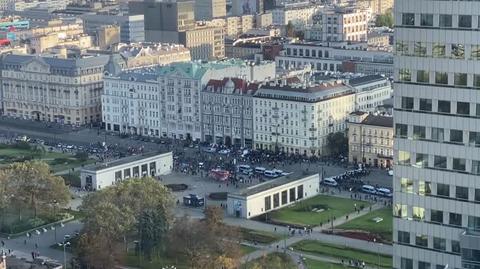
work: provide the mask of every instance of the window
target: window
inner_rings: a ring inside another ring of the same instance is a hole
[[[407,216],[407,205],[395,204],[394,209],[394,213],[393,211],[394,216],[396,216],[402,218],[406,218]]]
[[[429,83],[429,72],[422,70],[418,70],[417,73],[417,82],[420,83]]]
[[[399,164],[404,165],[410,165],[410,152],[403,151],[399,151],[398,160]]]
[[[290,196],[289,199],[290,197],[290,202],[294,202],[296,199],[295,200],[296,195],[295,197],[296,191],[295,193],[295,188],[290,188],[289,191]]]
[[[420,57],[428,55],[427,54],[427,47],[425,43],[423,42],[415,42],[414,47],[414,55],[416,56],[420,56]]]
[[[471,59],[476,60],[480,60],[480,45],[471,45]],[[479,21],[480,23],[480,20]]]
[[[466,169],[466,160],[461,158],[453,158],[453,160],[452,169],[458,171],[465,171]],[[468,194],[466,195],[468,196]],[[468,197],[466,198],[468,199]]]
[[[434,209],[430,210],[430,221],[438,223],[443,223],[443,211],[437,210],[432,210]]]
[[[476,117],[480,117],[480,104],[477,103],[475,106],[476,106],[476,110],[475,115]]]
[[[463,143],[463,131],[461,130],[452,130],[454,129],[450,130],[450,142],[457,143]]]
[[[433,238],[433,248],[437,250],[440,250],[445,251],[446,249],[446,240],[442,238],[434,237]]]
[[[267,211],[271,209],[271,196],[268,196],[264,198],[264,202],[265,206],[263,207],[265,207],[265,211]]]
[[[408,133],[408,125],[402,124],[396,124],[396,136],[401,137],[407,137]]]
[[[479,146],[480,146],[480,132],[469,132],[469,141],[470,145]]]
[[[476,175],[480,175],[480,161],[474,160],[472,160],[472,168],[471,173]]]
[[[419,195],[423,196],[432,194],[431,193],[431,182],[425,181],[419,181]]]
[[[396,52],[400,55],[408,55],[409,47],[408,49],[408,44],[404,42],[398,41],[396,43]]]
[[[465,73],[455,73],[454,76],[454,85],[457,86],[467,86],[467,74]]]
[[[459,15],[458,18],[458,27],[461,28],[471,28],[472,26],[472,16],[468,15]]]
[[[411,179],[405,178],[401,178],[401,192],[406,193],[413,193],[413,180]]]
[[[464,59],[464,54],[465,50],[464,45],[460,44],[452,44],[451,47],[451,51],[453,58],[458,59]]]
[[[447,56],[446,55],[446,46],[443,44],[435,43],[432,48],[432,56],[435,57],[439,58]]]
[[[413,126],[413,139],[425,139],[426,137],[426,127],[422,126]]]
[[[457,102],[457,114],[464,115],[470,115],[470,104],[466,102]]]
[[[461,214],[453,213],[449,213],[449,224],[452,225],[457,226],[461,226],[462,224],[462,218]]]
[[[398,242],[408,244],[410,244],[410,234],[409,232],[399,231],[398,232]]]
[[[468,227],[469,229],[478,230],[476,231],[480,230],[480,217],[470,216],[468,216]]]
[[[438,128],[432,127],[431,132],[431,139],[437,141],[441,142],[444,141],[444,129],[442,128]]]
[[[448,27],[448,28],[452,27],[452,15],[439,14],[439,27]]]
[[[438,84],[448,84],[448,74],[445,72],[435,72],[435,83]]]
[[[480,88],[480,75],[478,74],[474,74],[473,77],[473,87],[478,88]]]
[[[401,261],[401,265],[400,269],[413,269],[413,260],[411,259],[403,258],[402,256]]]
[[[430,263],[421,261],[419,261],[418,264],[418,269],[431,269],[431,267]]]
[[[415,241],[415,245],[423,247],[428,247],[428,239],[427,235],[419,234],[420,235],[416,235]]]
[[[420,23],[421,26],[431,26],[429,27],[433,26],[433,15],[431,14],[421,14]]]
[[[283,191],[282,190],[281,197],[281,201],[282,205],[284,205],[288,203],[288,201],[287,190]]]
[[[443,156],[434,156],[434,168],[442,169],[446,169],[447,167],[447,158]]]
[[[402,81],[410,82],[411,80],[411,71],[407,69],[400,69],[399,72],[399,80]]]
[[[416,153],[416,157],[415,166],[421,168],[429,167],[428,166],[428,154]]]
[[[419,101],[419,110],[424,111],[432,111],[432,100],[430,99],[425,99],[421,98]]]
[[[450,106],[450,102],[448,101],[443,101],[439,100],[438,103],[438,112],[441,113],[450,113],[451,111]]]
[[[449,197],[449,192],[450,186],[447,184],[437,183],[437,194],[438,196],[442,196]]]
[[[453,240],[451,242],[451,251],[454,253],[460,253],[461,251],[460,245],[459,241]]]
[[[415,14],[411,13],[403,13],[402,16],[402,25],[412,26],[415,25]]]
[[[279,197],[279,193],[277,193],[273,195],[273,206],[274,208],[279,207],[280,203]]]
[[[299,185],[297,188],[297,200],[300,199],[304,198],[303,197],[303,185]]]
[[[421,207],[413,207],[412,214],[413,219],[420,221],[423,221],[425,218],[425,209]]]
[[[414,104],[414,99],[411,97],[402,97],[401,102],[401,107],[402,109],[406,109],[413,110]]]
[[[476,202],[480,202],[480,189],[475,189],[474,198],[474,199]]]
[[[468,200],[468,188],[466,187],[456,186],[456,197],[457,199]]]

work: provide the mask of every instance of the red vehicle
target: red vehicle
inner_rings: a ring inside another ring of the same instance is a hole
[[[230,176],[230,172],[225,170],[219,169],[213,169],[209,171],[209,176],[215,179],[215,180],[222,181],[227,181]]]

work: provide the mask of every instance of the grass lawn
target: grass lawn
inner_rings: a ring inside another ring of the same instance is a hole
[[[377,210],[373,211],[365,215],[348,222],[337,227],[336,228],[347,230],[360,230],[380,235],[383,239],[392,242],[392,233],[393,225],[392,208],[384,208]],[[371,219],[377,217],[383,218],[383,221],[377,223]]]
[[[242,239],[246,241],[252,242],[256,242],[262,244],[270,244],[276,241],[283,239],[284,235],[261,231],[253,230],[245,228],[240,228],[240,231]]]
[[[257,248],[250,246],[245,245],[241,245],[240,248],[243,255],[246,255],[257,250]]]
[[[367,265],[374,266],[380,265],[380,267],[385,268],[392,268],[392,257],[383,255],[378,256],[376,253],[347,247],[339,245],[328,244],[317,241],[309,240],[303,240],[291,246],[296,250],[303,251],[314,255],[317,254],[333,257],[346,260],[353,259],[364,261]]]
[[[297,203],[297,204],[268,213],[271,220],[275,222],[301,226],[317,226],[321,223],[326,223],[329,218],[333,217],[337,218],[342,217],[347,214],[353,213],[355,210],[355,204],[357,208],[370,206],[370,203],[364,201],[360,201],[323,195],[319,195],[314,197]],[[318,210],[323,209],[323,212],[313,212],[314,209]]]
[[[347,268],[347,266],[339,264],[320,261],[306,258],[305,261],[306,267],[309,269],[343,269]]]
[[[183,258],[179,258],[177,262],[176,260],[164,257],[154,257],[151,262],[143,258],[141,259],[133,253],[130,253],[125,257],[124,264],[126,266],[144,269],[160,269],[165,266],[170,266],[174,265],[178,269],[186,269],[190,267],[187,263],[187,260]]]
[[[298,268],[294,261],[287,255],[280,253],[272,253],[265,256],[248,262],[242,265],[239,269],[248,268],[252,268],[273,269],[296,269]]]

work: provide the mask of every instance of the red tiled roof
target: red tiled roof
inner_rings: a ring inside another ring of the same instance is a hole
[[[206,88],[212,87],[213,88],[213,92],[220,92],[230,79],[233,81],[235,90],[241,89],[245,95],[248,91],[252,91],[252,95],[259,88],[259,84],[255,83],[249,83],[246,81],[242,79],[236,78],[224,78],[223,80],[219,80],[213,79],[209,80],[206,86]]]

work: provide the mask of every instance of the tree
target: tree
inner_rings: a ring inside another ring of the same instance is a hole
[[[170,234],[169,252],[171,256],[178,257],[178,256],[187,258],[190,263],[190,268],[211,269],[232,269],[238,267],[241,252],[239,246],[239,234],[237,230],[222,224],[223,212],[220,207],[207,207],[204,220],[192,220],[186,216],[176,221]]]
[[[67,204],[70,198],[69,191],[62,178],[51,174],[49,166],[46,163],[37,161],[28,161],[21,163],[14,163],[8,166],[2,175],[11,185],[11,194],[16,204],[18,205],[22,204],[30,207],[34,212],[34,217],[37,216],[38,209],[43,209],[52,204],[52,201],[56,201],[61,207]]]
[[[292,22],[290,20],[286,26],[286,33],[287,37],[294,37],[295,33],[294,32],[294,26]]]
[[[337,156],[341,154],[344,154],[348,152],[348,140],[344,133],[342,132],[335,132],[337,133],[332,133],[328,134],[327,139],[327,148],[328,148],[331,155],[333,155]]]
[[[120,246],[127,243],[128,238],[140,239],[141,251],[147,250],[150,256],[155,249],[160,249],[172,220],[173,199],[168,189],[152,178],[124,180],[119,184],[96,192],[86,197],[82,203],[81,210],[85,213],[84,228],[82,232],[86,237],[84,244],[80,244],[78,253],[79,259],[82,263],[99,269],[115,267],[115,262],[121,259],[125,253]],[[95,251],[90,251],[88,243],[91,238],[98,238],[102,240],[110,241],[97,244],[103,247]],[[101,266],[92,262],[98,259],[102,260]]]
[[[375,26],[379,27],[383,27],[383,26],[391,28],[393,27],[394,22],[392,10],[388,10],[386,13],[378,15],[375,19]]]

